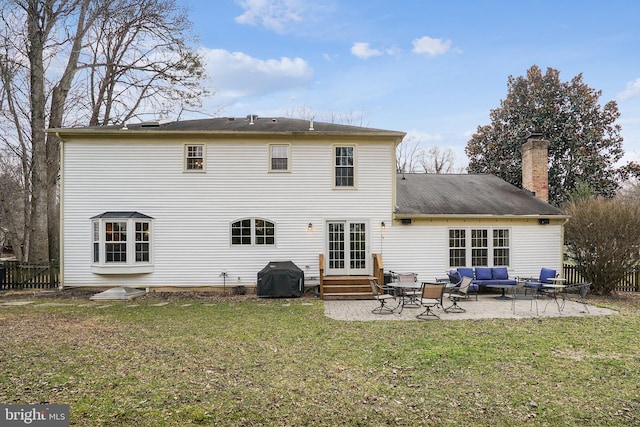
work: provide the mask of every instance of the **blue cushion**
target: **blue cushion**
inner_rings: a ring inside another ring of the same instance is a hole
[[[495,267],[493,268],[492,269],[492,278],[494,279],[503,280],[507,280],[508,278],[508,271],[506,267]]]
[[[531,281],[526,281],[525,283],[525,287],[532,288],[540,289],[544,286],[541,282]]]
[[[448,274],[449,278],[451,283],[459,283],[461,280],[461,276],[459,272],[455,270],[450,270]]]
[[[473,270],[472,268],[460,267],[457,270],[459,274],[463,277],[468,277],[473,279],[474,277]]]
[[[549,284],[553,283],[552,281],[548,280],[548,279],[557,277],[556,276],[556,270],[546,268],[542,268],[541,271],[539,279],[540,282]]]
[[[491,268],[485,267],[476,267],[475,271],[476,275],[476,279],[481,280],[491,280],[492,278],[492,272]]]

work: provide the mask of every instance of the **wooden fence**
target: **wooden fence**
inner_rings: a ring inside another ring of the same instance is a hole
[[[636,267],[628,272],[620,282],[615,285],[615,290],[621,292],[640,292],[640,267]],[[586,281],[577,270],[576,265],[564,264],[563,269],[564,276],[567,284],[581,283]]]
[[[23,264],[17,261],[5,261],[0,263],[0,290],[25,289],[44,289],[55,288],[59,286],[59,270],[58,266],[53,264],[47,265],[33,265]]]
[[[20,263],[16,261],[5,261],[0,263],[0,290],[23,289],[44,289],[55,288],[59,286],[59,268],[56,264],[44,265],[29,265]],[[640,292],[640,267],[636,267],[627,273],[622,281],[616,285],[615,290],[623,292]],[[579,283],[586,281],[578,272],[574,265],[564,264],[563,269],[563,275],[566,279],[568,284]]]

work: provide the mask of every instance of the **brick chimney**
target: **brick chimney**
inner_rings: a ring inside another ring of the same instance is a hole
[[[548,141],[543,139],[541,135],[533,132],[522,146],[522,184],[523,188],[531,192],[538,198],[548,203]]]

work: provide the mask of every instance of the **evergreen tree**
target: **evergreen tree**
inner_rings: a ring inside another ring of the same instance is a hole
[[[521,164],[521,147],[531,133],[538,132],[549,141],[549,201],[558,207],[568,199],[569,194],[581,183],[587,184],[598,195],[608,198],[614,195],[623,179],[640,171],[640,165],[632,163],[622,166],[615,166],[624,154],[620,132],[621,128],[616,122],[620,115],[615,101],[609,101],[602,108],[598,101],[602,93],[591,88],[582,81],[582,73],[575,77],[569,82],[561,82],[559,71],[548,67],[545,75],[535,64],[527,72],[526,78],[509,76],[507,97],[500,102],[500,107],[490,111],[491,124],[478,127],[477,131],[468,142],[465,150],[470,160],[468,169],[470,173],[492,173],[517,186],[522,185]]]

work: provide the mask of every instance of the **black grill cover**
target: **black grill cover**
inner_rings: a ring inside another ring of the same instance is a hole
[[[302,295],[304,290],[304,272],[291,261],[283,261],[281,262],[271,262],[264,267],[257,275],[257,296],[262,297],[298,297]]]

